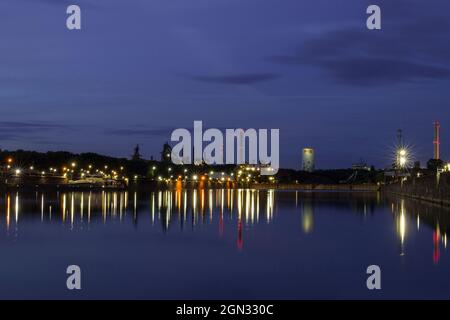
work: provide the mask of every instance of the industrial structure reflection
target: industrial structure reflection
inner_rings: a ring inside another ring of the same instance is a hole
[[[399,251],[402,256],[407,254],[406,244],[408,233],[413,231],[414,225],[417,232],[420,231],[422,223],[426,223],[433,230],[432,235],[433,251],[432,258],[434,263],[438,264],[440,260],[440,255],[441,245],[446,251],[447,247],[447,234],[449,230],[449,211],[443,207],[437,207],[427,203],[415,202],[409,202],[401,198],[391,202],[391,208],[395,221],[396,230],[399,241]]]

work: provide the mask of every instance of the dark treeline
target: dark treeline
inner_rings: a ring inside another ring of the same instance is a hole
[[[180,175],[191,174],[198,174],[207,173],[213,170],[217,172],[224,172],[228,175],[235,172],[238,168],[234,165],[209,166],[205,165],[198,166],[190,165],[176,166],[169,160],[162,161],[139,159],[134,159],[118,158],[92,153],[85,153],[77,154],[63,151],[42,153],[33,151],[25,151],[23,150],[11,151],[4,150],[0,152],[0,168],[10,164],[12,169],[20,169],[25,170],[32,166],[35,170],[46,171],[50,168],[56,168],[58,169],[67,168],[71,169],[73,163],[77,169],[92,167],[93,170],[98,169],[105,171],[115,170],[129,176],[139,175],[139,177],[154,178],[161,176],[165,178],[170,177],[176,178]],[[12,159],[11,163],[7,160]]]
[[[0,166],[3,167],[8,164],[8,159],[12,159],[11,167],[16,168],[25,169],[32,166],[37,170],[47,171],[50,168],[55,168],[62,169],[64,166],[70,168],[73,162],[78,169],[92,167],[93,169],[121,171],[125,175],[130,176],[137,175],[143,178],[156,179],[159,177],[176,179],[180,176],[198,174],[207,174],[212,171],[217,172],[223,172],[228,176],[232,174],[236,177],[239,171],[239,166],[233,165],[216,165],[212,166],[204,165],[174,165],[168,160],[164,161],[118,158],[91,153],[85,153],[77,154],[63,151],[40,153],[41,152],[19,150],[15,151],[8,151],[4,150],[0,152]],[[383,171],[372,168],[371,170],[336,169],[326,170],[317,170],[312,173],[290,169],[280,169],[276,177],[276,183],[297,183],[320,184],[359,183],[374,183],[383,181]],[[269,176],[261,176],[251,171],[252,174],[250,182],[269,182]],[[244,172],[243,177],[248,176]]]
[[[0,151],[0,159],[2,166],[8,164],[8,159],[12,159],[11,166],[15,168],[20,168],[25,169],[31,166],[38,170],[47,170],[51,167],[60,169],[63,167],[70,167],[72,163],[75,163],[77,168],[87,168],[90,166],[103,169],[106,165],[109,169],[118,170],[122,167],[126,168],[129,172],[146,174],[148,164],[143,161],[136,162],[123,158],[118,158],[101,155],[94,153],[86,153],[76,154],[64,151],[40,153],[41,152],[18,150],[16,151]]]

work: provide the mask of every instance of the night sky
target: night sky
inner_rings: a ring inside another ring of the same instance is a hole
[[[22,149],[43,151],[62,150],[77,152],[95,152],[128,158],[138,142],[145,157],[158,156],[163,143],[168,140],[173,128],[192,128],[194,120],[203,120],[204,126],[220,128],[280,128],[281,167],[299,168],[302,147],[315,147],[318,168],[347,167],[361,158],[380,168],[391,164],[391,149],[395,142],[397,129],[402,128],[407,142],[412,145],[416,158],[424,163],[432,157],[433,121],[440,120],[442,125],[442,155],[449,161],[450,153],[450,2],[442,0],[421,1],[409,0],[369,1],[357,0],[26,0],[1,0],[0,8],[0,148],[9,150]],[[82,9],[82,31],[69,31],[66,27],[66,6],[77,3]],[[375,3],[382,8],[382,31],[369,31],[366,27],[366,7]]]

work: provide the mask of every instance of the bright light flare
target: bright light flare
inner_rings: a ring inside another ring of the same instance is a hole
[[[402,146],[395,149],[395,164],[398,169],[405,169],[412,166],[412,161],[413,157],[412,152],[410,147],[404,146]]]

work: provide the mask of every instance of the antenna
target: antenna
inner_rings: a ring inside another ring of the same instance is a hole
[[[403,134],[402,129],[398,129],[397,133],[398,145],[399,148],[403,146]]]

